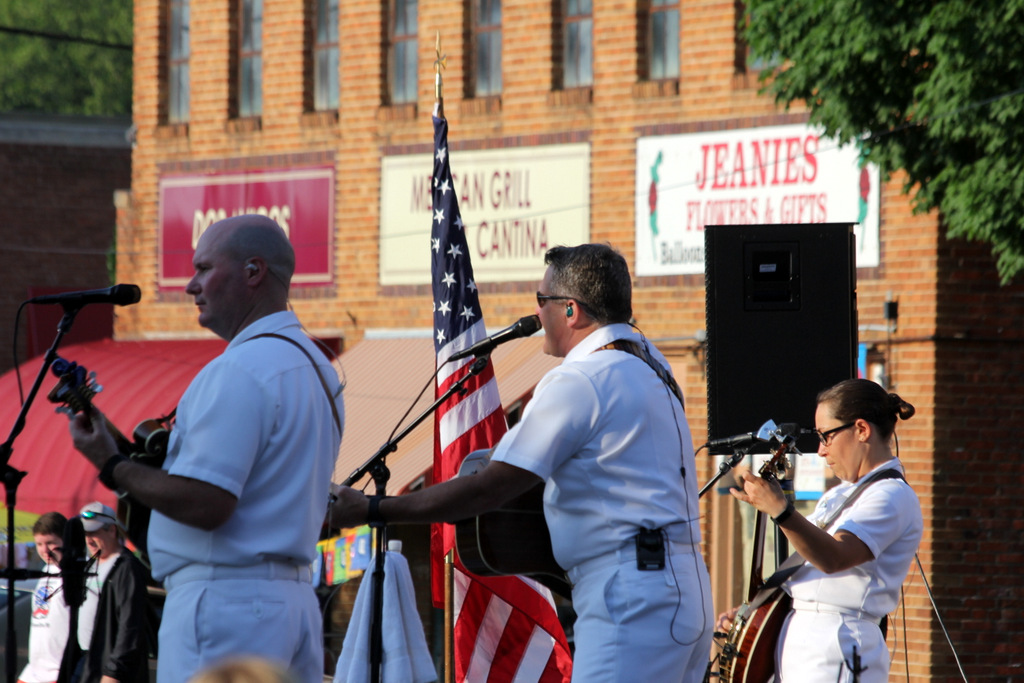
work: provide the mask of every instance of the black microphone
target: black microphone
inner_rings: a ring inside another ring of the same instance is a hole
[[[532,315],[521,318],[513,325],[458,352],[449,357],[448,361],[455,361],[472,356],[480,356],[489,354],[496,346],[515,339],[530,336],[542,328],[538,315]]]
[[[63,543],[63,551],[59,565],[62,582],[65,603],[68,607],[79,608],[84,601],[86,590],[86,570],[89,559],[86,549],[84,528],[80,517],[76,516],[67,521],[62,539]]]
[[[757,433],[751,432],[747,433],[710,440],[706,444],[709,455],[727,454],[731,453],[734,449],[748,447],[765,440],[760,438]]]
[[[141,291],[139,287],[133,284],[120,284],[104,289],[79,291],[33,297],[26,303],[45,304],[60,304],[66,307],[79,307],[93,303],[109,303],[120,306],[138,303],[141,297]]]

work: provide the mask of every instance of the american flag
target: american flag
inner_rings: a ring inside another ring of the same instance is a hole
[[[495,683],[512,682],[568,683],[571,673],[571,660],[568,645],[549,591],[532,580],[519,577],[480,577],[464,572],[456,560],[454,649],[456,683]],[[447,120],[435,116],[431,241],[435,352],[439,369],[435,396],[440,396],[454,382],[467,373],[471,359],[446,365],[448,357],[484,338],[486,333],[463,223],[459,211],[448,155]],[[493,446],[507,428],[492,365],[489,361],[483,371],[469,380],[464,396],[456,393],[435,414],[434,482],[444,481],[455,476],[464,457],[472,451]],[[454,531],[450,525],[436,525],[432,531],[433,587],[434,605],[440,605],[444,591],[441,564],[446,553],[454,547]]]

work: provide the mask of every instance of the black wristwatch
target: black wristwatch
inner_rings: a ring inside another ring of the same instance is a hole
[[[101,483],[110,490],[116,491],[119,488],[113,478],[113,472],[117,465],[123,462],[128,462],[129,460],[126,456],[119,454],[115,454],[108,459],[100,471],[98,477]]]
[[[369,497],[368,518],[367,522],[372,525],[376,524],[381,525],[385,524],[386,521],[380,511],[379,506],[381,501],[387,497],[385,496],[375,495]]]
[[[776,525],[780,525],[786,521],[793,514],[795,510],[794,504],[788,501],[786,509],[777,516],[772,518],[772,520]]]

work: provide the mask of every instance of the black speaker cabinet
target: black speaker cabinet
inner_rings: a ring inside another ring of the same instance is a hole
[[[755,431],[769,418],[780,424],[794,422],[807,429],[814,428],[815,400],[818,392],[842,380],[856,376],[857,343],[856,276],[853,224],[815,224],[811,225],[722,225],[705,227],[708,414],[709,438],[714,439]],[[802,436],[797,444],[802,452],[816,452],[817,442],[813,435]]]

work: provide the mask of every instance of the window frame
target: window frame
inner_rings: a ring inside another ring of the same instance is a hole
[[[253,118],[262,116],[263,75],[262,71],[263,21],[263,0],[238,0],[237,47],[237,69],[235,75],[237,87],[237,118]]]
[[[473,9],[471,22],[472,40],[471,52],[473,69],[472,88],[470,96],[480,98],[500,95],[503,87],[502,70],[502,13],[501,0],[471,0]],[[487,77],[482,77],[484,70]],[[483,62],[486,55],[486,63]]]
[[[681,73],[680,56],[680,4],[678,0],[650,0],[648,7],[646,33],[646,71],[648,80],[657,81],[661,80],[678,79]],[[657,24],[663,20],[667,22],[658,30]],[[659,46],[659,38],[663,38],[664,45]]]
[[[340,31],[339,24],[340,0],[312,0],[311,15],[312,20],[310,54],[312,65],[312,111],[333,111],[339,109],[340,99]],[[327,27],[325,37],[321,30],[323,26]],[[326,21],[322,15],[326,6]]]
[[[593,0],[562,0],[562,88],[589,87],[593,85]],[[574,31],[577,37],[585,36],[585,40],[577,40],[575,52],[573,37]],[[586,73],[582,73],[585,63]],[[580,51],[581,45],[585,51]]]
[[[390,104],[408,104],[418,102],[418,66],[419,62],[418,51],[418,0],[389,0],[388,33],[388,78],[387,91]],[[402,33],[398,32],[402,24],[409,24]],[[412,15],[407,14],[411,8]]]
[[[165,7],[165,18],[167,23],[166,44],[166,89],[167,97],[166,122],[170,124],[183,124],[190,120],[190,0],[167,0]],[[184,21],[177,20],[183,13]]]

